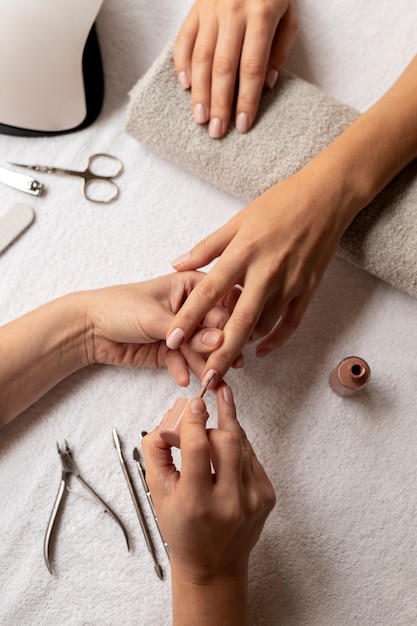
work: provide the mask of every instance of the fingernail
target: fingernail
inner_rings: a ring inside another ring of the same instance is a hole
[[[215,329],[211,329],[213,330],[207,330],[202,336],[202,341],[203,345],[210,346],[216,345],[223,331]]]
[[[236,120],[235,127],[236,125],[236,130],[240,133],[244,133],[248,130],[249,126],[249,119],[247,114],[242,112],[237,115]]]
[[[184,331],[180,328],[175,328],[169,335],[167,339],[166,338],[166,343],[167,347],[173,350],[178,349],[181,344],[183,340],[185,335]]]
[[[270,354],[271,350],[266,348],[262,348],[264,349],[257,350],[257,352],[256,353],[258,357],[264,357]]]
[[[209,388],[214,388],[219,378],[219,374],[216,370],[212,369],[209,369],[205,375],[202,380],[202,385],[203,387],[207,385],[210,380],[208,387]]]
[[[185,90],[189,89],[190,87],[190,81],[186,72],[184,71],[180,71],[177,76],[178,81],[181,87]]]
[[[218,118],[212,118],[210,121],[208,129],[208,133],[211,138],[220,138],[222,135],[222,123],[220,119]]]
[[[278,78],[278,71],[274,69],[270,69],[267,74],[266,78],[265,83],[269,89],[273,88]]]
[[[204,414],[206,409],[204,401],[200,398],[194,398],[190,401],[190,405],[189,403],[191,413],[203,415]]]
[[[190,259],[190,252],[187,252],[179,256],[172,261],[171,260],[171,265],[176,266],[180,265]]]
[[[204,105],[200,103],[197,103],[194,107],[193,112],[193,116],[195,121],[199,124],[203,124],[207,122],[208,118]]]
[[[232,391],[230,387],[226,385],[223,389],[222,394],[223,392],[223,397],[226,403],[231,404],[235,403],[234,402],[233,395]]]

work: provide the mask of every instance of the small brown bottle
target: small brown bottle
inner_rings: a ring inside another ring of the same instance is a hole
[[[350,356],[345,358],[330,372],[329,379],[330,385],[335,393],[343,397],[347,397],[356,393],[364,387],[368,382],[370,378],[370,367],[362,358],[355,356]]]

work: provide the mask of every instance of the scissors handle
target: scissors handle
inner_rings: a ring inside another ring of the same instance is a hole
[[[89,201],[101,204],[107,204],[117,199],[119,195],[119,188],[113,180],[121,174],[123,169],[123,164],[117,157],[104,153],[97,153],[90,156],[86,170],[81,175],[84,180],[84,195]],[[94,170],[94,164],[101,161],[103,166],[111,162],[112,170],[110,174],[102,174]],[[94,185],[98,192],[100,188],[104,189],[104,198],[95,193],[91,193]]]
[[[120,159],[109,154],[105,153],[97,153],[90,156],[87,164],[86,172],[89,171],[94,178],[103,179],[107,179],[107,180],[116,178],[121,175],[123,169],[123,165]],[[115,169],[108,175],[104,175],[94,172],[93,163],[101,159],[103,161],[105,160],[113,162]]]
[[[108,177],[106,177],[95,175],[90,176],[92,177],[84,177],[84,194],[85,198],[91,202],[99,204],[107,204],[117,199],[119,195],[119,189],[115,182]],[[106,186],[106,198],[100,198],[90,193],[91,190],[94,185]],[[110,192],[107,196],[107,190],[110,190]]]

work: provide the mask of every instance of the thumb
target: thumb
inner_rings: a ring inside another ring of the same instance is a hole
[[[236,233],[237,227],[234,223],[234,217],[228,223],[197,243],[191,250],[179,256],[170,263],[176,270],[181,271],[201,268],[208,264],[213,260],[221,255]]]

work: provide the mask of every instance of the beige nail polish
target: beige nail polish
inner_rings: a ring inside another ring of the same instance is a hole
[[[208,129],[209,136],[212,138],[220,138],[222,135],[222,123],[220,119],[218,118],[212,118],[210,121]]]
[[[368,382],[371,374],[369,365],[362,358],[354,356],[344,358],[330,373],[329,378],[330,385],[335,393],[343,397],[347,397],[356,393],[364,387]]]
[[[278,71],[272,68],[268,71],[266,78],[265,83],[268,88],[271,89],[274,87],[277,81],[278,77]]]
[[[236,130],[240,133],[246,133],[249,127],[249,118],[247,114],[243,112],[242,112],[237,115],[235,124],[236,128]]]
[[[189,260],[191,255],[189,251],[179,256],[172,261],[171,260],[171,265],[175,267],[180,265],[185,262]]]
[[[196,103],[193,110],[193,115],[195,122],[199,124],[203,124],[207,122],[207,114],[205,108],[201,103]]]
[[[185,335],[183,330],[180,328],[175,328],[170,334],[167,339],[166,342],[167,347],[173,350],[174,350],[178,349],[181,344],[183,340]]]
[[[185,90],[189,89],[190,87],[190,81],[186,72],[184,71],[180,71],[177,76],[178,81],[181,87]]]

